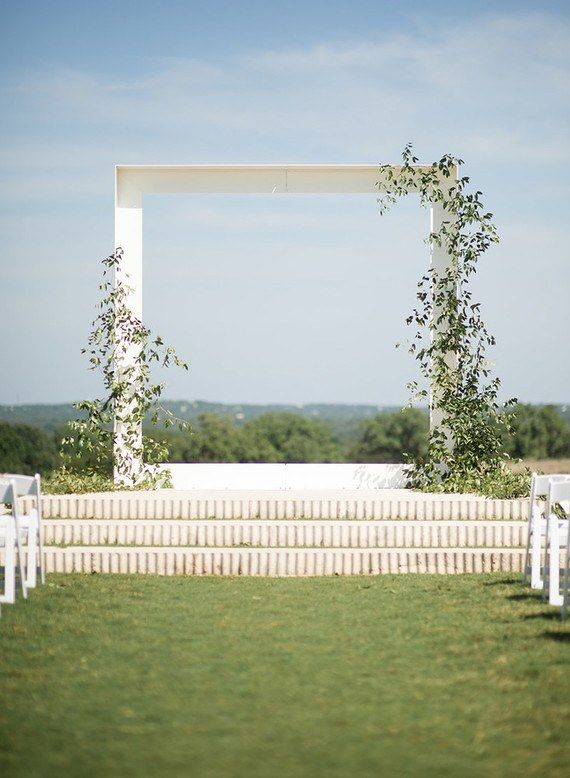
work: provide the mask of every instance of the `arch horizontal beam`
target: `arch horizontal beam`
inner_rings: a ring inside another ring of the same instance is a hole
[[[279,193],[338,193],[368,194],[391,189],[385,175],[380,174],[379,165],[286,165],[116,165],[116,203],[118,207],[141,207],[142,194],[177,193],[249,193],[256,194]],[[391,166],[391,170],[397,175],[402,166]],[[430,166],[418,166],[419,170],[428,171]]]

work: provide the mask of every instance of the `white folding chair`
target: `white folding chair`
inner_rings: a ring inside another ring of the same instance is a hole
[[[0,597],[0,603],[14,603],[16,596],[15,576],[16,562],[16,549],[17,551],[20,580],[23,596],[27,598],[27,587],[24,572],[23,558],[21,544],[21,535],[18,510],[16,485],[14,480],[0,479],[0,504],[11,505],[10,511],[0,514],[0,546],[4,552],[4,590]]]
[[[541,576],[541,563],[542,549],[546,539],[547,523],[546,502],[543,498],[547,498],[551,482],[570,480],[570,475],[565,474],[538,475],[534,473],[532,476],[528,508],[528,526],[527,539],[522,581],[526,583],[530,572],[531,589],[543,589],[543,582]]]
[[[35,504],[26,514],[22,514],[16,506],[20,530],[20,539],[27,541],[26,573],[26,588],[34,588],[37,583],[37,570],[39,565],[41,584],[45,583],[45,571],[43,555],[41,523],[42,525],[41,506],[41,482],[40,475],[30,476],[25,476],[17,474],[5,474],[0,477],[13,481],[17,497],[29,496],[35,498]]]
[[[547,519],[546,544],[544,571],[544,597],[548,596],[549,605],[563,606],[563,596],[560,591],[560,548],[567,549],[568,543],[570,507],[570,481],[564,481],[551,481],[546,507]],[[555,511],[557,504],[566,514],[565,518],[561,518]]]
[[[561,613],[561,618],[565,619],[567,615],[568,605],[570,601],[570,526],[567,535],[566,551],[565,566],[563,582],[562,602]]]

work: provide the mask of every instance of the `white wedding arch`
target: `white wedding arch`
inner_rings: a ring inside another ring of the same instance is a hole
[[[290,193],[339,194],[375,194],[392,191],[386,173],[391,170],[396,176],[402,169],[401,165],[384,166],[365,164],[326,165],[300,164],[242,165],[117,165],[115,172],[115,246],[123,249],[123,268],[129,277],[130,290],[127,303],[133,314],[142,321],[143,277],[143,195],[162,193],[286,194]],[[431,268],[436,276],[444,272],[452,260],[445,246],[432,242],[430,250]],[[455,217],[445,210],[441,202],[433,202],[430,207],[430,233],[438,233],[444,222],[449,222]],[[435,401],[439,387],[432,385],[430,389],[430,429],[438,427],[442,419]],[[115,452],[128,456],[120,424],[115,425]],[[456,183],[457,173],[455,168],[451,176],[441,174],[438,184],[444,192]],[[418,172],[433,171],[433,166],[414,166]],[[438,323],[434,320],[431,331],[436,331]],[[117,370],[121,370],[122,365],[116,365]]]

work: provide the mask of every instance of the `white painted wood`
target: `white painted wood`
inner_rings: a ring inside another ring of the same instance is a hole
[[[143,194],[156,193],[237,193],[278,194],[293,193],[371,194],[389,190],[389,184],[377,165],[364,164],[324,165],[299,164],[247,165],[116,165],[116,203],[118,207],[139,207]],[[401,166],[395,165],[390,168],[397,174],[402,170]],[[416,166],[418,170],[429,171],[430,166]]]
[[[40,475],[28,476],[17,474],[4,474],[0,477],[6,482],[9,481],[13,486],[17,502],[15,507],[19,529],[19,537],[27,542],[26,571],[26,588],[35,588],[37,581],[37,569],[40,569],[41,582],[45,583],[45,572],[43,562],[41,525],[42,521],[42,502],[41,479]],[[29,498],[25,503],[21,498]]]
[[[0,598],[0,602],[14,603],[15,599],[15,581],[16,551],[21,589],[24,598],[27,598],[27,581],[28,577],[25,573],[24,557],[22,547],[22,539],[27,534],[22,524],[16,477],[8,475],[4,478],[0,478],[0,504],[9,504],[11,508],[0,516],[0,545],[4,547],[4,569],[5,584],[4,595]]]
[[[4,514],[0,516],[0,546],[1,562],[4,569],[4,590],[0,595],[0,603],[14,603],[16,594],[15,583],[16,549],[16,530],[13,514]],[[0,485],[0,495],[3,489]]]
[[[142,321],[143,277],[143,247],[142,192],[118,175],[116,175],[115,190],[115,247],[123,248],[123,254],[121,265],[123,273],[122,281],[125,287],[129,290],[126,303],[135,317]],[[135,367],[137,351],[136,347],[123,350],[118,349],[115,367],[118,376]],[[119,420],[115,419],[114,425],[115,439],[115,450],[125,456],[129,449],[125,441],[125,425]],[[143,464],[133,459],[128,477],[124,479],[127,484],[133,483]],[[139,448],[142,442],[142,425],[138,427],[135,443]],[[130,382],[135,392],[137,382],[136,377]],[[115,468],[115,479],[120,476]]]
[[[570,602],[570,528],[567,532],[565,555],[564,573],[562,591],[562,595],[561,618],[564,620],[567,616],[568,606]]]
[[[541,576],[542,556],[547,532],[546,505],[545,500],[548,496],[551,483],[554,482],[570,480],[570,474],[558,474],[538,475],[533,472],[528,503],[528,524],[527,541],[522,579],[523,583],[530,579],[531,589],[543,589],[543,581]]]
[[[142,215],[143,195],[150,193],[205,193],[209,192],[228,193],[375,193],[389,190],[390,185],[377,165],[283,165],[117,165],[115,175],[115,246],[124,249],[124,265],[129,274],[133,290],[130,300],[131,309],[136,316],[142,319]],[[433,248],[431,267],[442,273],[450,259],[443,249]],[[443,220],[450,217],[435,203],[431,210],[431,231],[438,230]],[[441,423],[441,415],[437,410],[437,388],[432,385],[430,403],[435,408],[429,417],[432,427]],[[119,424],[115,424],[115,450],[125,455],[124,431]],[[123,477],[132,482],[142,470],[142,463],[133,461],[129,473],[122,473]],[[120,371],[134,363],[134,354],[130,354],[116,368]],[[449,185],[451,180],[442,176],[440,184]],[[391,170],[397,174],[402,166],[390,166]],[[417,166],[417,170],[430,170],[429,166]]]
[[[566,550],[568,543],[570,516],[570,480],[550,480],[545,510],[546,516],[546,545],[543,577],[544,581],[544,596],[548,596],[549,605],[563,606],[564,597],[560,590],[560,579],[561,549]],[[565,518],[561,518],[554,512],[557,505],[565,511]]]
[[[432,274],[432,284],[437,284],[439,280],[443,279],[446,271],[452,262],[452,258],[445,246],[433,243],[431,247],[430,259]],[[442,225],[446,228],[454,222],[455,217],[450,211],[446,210],[440,202],[432,202],[430,208],[430,230],[432,234],[440,232]],[[442,425],[443,414],[438,404],[439,389],[434,377],[430,384],[429,406],[430,410],[430,429],[432,430]],[[442,312],[440,307],[434,305],[432,321],[430,327],[432,341],[438,335],[446,331],[447,324],[446,318],[442,318]],[[457,366],[457,355],[450,351],[446,357],[446,363],[453,371]],[[455,182],[455,177],[450,181],[441,182],[442,188],[447,189]],[[447,438],[448,447],[452,447],[452,442],[448,433]]]
[[[402,488],[406,486],[408,466],[401,464],[297,464],[271,463],[189,463],[173,464],[165,463],[159,467],[170,472],[174,489],[181,490],[244,490],[290,490],[295,489],[304,490],[385,489]]]

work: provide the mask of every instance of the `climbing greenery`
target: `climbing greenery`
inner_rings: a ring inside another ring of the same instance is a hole
[[[78,402],[73,405],[83,416],[69,423],[69,433],[62,442],[63,467],[54,475],[59,486],[68,484],[78,491],[77,478],[100,487],[112,485],[110,477],[113,464],[115,472],[115,486],[145,488],[168,485],[168,476],[155,465],[168,460],[168,449],[165,443],[140,434],[141,422],[150,418],[153,425],[187,427],[187,423],[176,418],[159,404],[164,384],[153,382],[151,372],[152,365],[188,367],[171,346],[165,345],[161,337],[153,334],[132,311],[128,301],[132,291],[123,267],[123,250],[119,247],[103,261],[103,278],[99,288],[103,295],[86,346],[81,352],[88,356],[90,369],[101,373],[104,391],[104,398]]]
[[[526,476],[515,475],[506,468],[505,438],[509,436],[512,414],[503,412],[517,402],[514,398],[501,405],[498,400],[500,380],[492,373],[486,350],[496,343],[482,319],[480,303],[473,300],[470,284],[480,258],[499,238],[490,213],[485,208],[479,191],[468,190],[469,177],[455,177],[462,160],[446,155],[430,166],[420,168],[409,143],[404,149],[402,166],[396,169],[386,165],[380,168],[382,179],[378,184],[380,212],[384,213],[400,197],[411,192],[419,193],[421,204],[426,207],[432,204],[444,211],[441,227],[427,238],[433,250],[442,247],[451,259],[444,270],[430,269],[421,278],[417,286],[417,303],[406,322],[416,330],[407,347],[419,364],[421,374],[428,386],[438,387],[431,400],[430,412],[437,414],[439,422],[430,434],[426,456],[412,458],[411,486],[430,491],[474,491],[500,497],[526,493]],[[426,401],[429,392],[413,380],[408,386],[411,393],[410,403]]]

